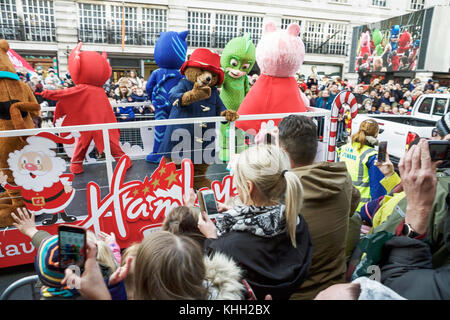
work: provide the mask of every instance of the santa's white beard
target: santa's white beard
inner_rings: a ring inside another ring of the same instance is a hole
[[[12,161],[13,166],[10,165],[10,169],[12,170],[15,182],[15,184],[27,190],[32,190],[36,192],[41,192],[44,188],[51,187],[55,183],[59,181],[59,177],[63,174],[66,169],[66,164],[64,160],[60,158],[56,157],[50,157],[53,167],[51,171],[49,172],[37,170],[32,172],[25,169],[18,169],[18,161]],[[30,173],[31,173],[36,177],[31,177]]]

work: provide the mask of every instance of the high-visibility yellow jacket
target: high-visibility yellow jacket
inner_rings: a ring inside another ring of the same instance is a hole
[[[339,161],[345,162],[348,171],[351,177],[353,186],[359,190],[361,195],[361,199],[356,211],[358,212],[365,203],[371,200],[370,186],[369,181],[369,173],[367,163],[370,157],[377,154],[377,151],[372,147],[365,145],[359,151],[360,143],[357,142],[353,143],[349,143],[337,149]]]

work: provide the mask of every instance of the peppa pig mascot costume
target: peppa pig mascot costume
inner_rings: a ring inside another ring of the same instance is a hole
[[[93,51],[86,51],[80,52],[82,44],[81,41],[72,51],[68,60],[68,66],[71,77],[76,86],[67,89],[59,90],[49,90],[43,91],[41,95],[46,99],[54,100],[58,101],[55,109],[54,120],[64,117],[62,126],[83,125],[110,123],[116,123],[117,121],[113,111],[103,87],[104,84],[111,75],[112,70],[104,51],[102,55]],[[83,161],[90,144],[93,139],[99,153],[103,153],[104,147],[102,131],[83,131],[77,140],[73,156],[71,160],[70,171],[74,174],[78,174],[83,172]],[[119,143],[120,133],[119,129],[111,129],[109,132],[111,154],[118,160],[124,153]],[[131,166],[131,161],[127,166]]]
[[[369,31],[367,31],[361,35],[359,57],[364,57],[364,53],[365,55],[367,53],[369,57],[371,54],[371,40]]]
[[[256,61],[261,71],[261,75],[245,97],[239,108],[239,115],[307,112],[305,104],[300,94],[295,77],[296,72],[299,70],[303,62],[305,53],[305,47],[299,35],[300,31],[300,26],[294,23],[288,26],[287,30],[277,30],[276,26],[274,22],[270,22],[265,25],[263,34],[256,48]],[[251,134],[256,134],[261,127],[262,122],[266,122],[268,120],[252,120],[248,121],[237,121],[235,126]],[[281,119],[274,119],[276,125]],[[253,132],[249,131],[251,128]]]

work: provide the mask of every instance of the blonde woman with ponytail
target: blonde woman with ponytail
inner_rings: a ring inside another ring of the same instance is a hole
[[[241,153],[234,167],[234,181],[240,199],[243,204],[232,208],[219,204],[220,215],[216,217],[215,225],[204,212],[198,224],[200,231],[206,236],[205,249],[209,252],[220,251],[232,257],[244,270],[244,277],[250,285],[258,299],[264,299],[266,295],[271,295],[273,299],[288,299],[305,280],[311,263],[312,251],[312,244],[307,224],[301,215],[303,192],[302,184],[297,176],[291,171],[290,161],[286,153],[278,147],[267,145],[258,145],[248,149]]]
[[[377,137],[379,133],[379,126],[377,122],[371,118],[362,122],[358,131],[351,138],[351,142],[343,146],[338,149],[338,157],[339,161],[345,162],[348,171],[352,179],[353,186],[359,190],[361,195],[361,199],[359,204],[357,210],[361,215],[363,221],[371,227],[371,217],[364,212],[360,211],[361,207],[366,203],[372,200],[375,200],[382,196],[386,195],[386,189],[382,186],[380,182],[384,177],[383,173],[375,165],[378,151],[374,148],[378,143]]]

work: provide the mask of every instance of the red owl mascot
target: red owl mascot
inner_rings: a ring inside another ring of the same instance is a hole
[[[104,51],[102,55],[93,51],[86,51],[80,52],[82,44],[81,41],[72,51],[69,57],[68,66],[71,77],[76,86],[71,88],[60,90],[47,90],[41,93],[45,99],[58,100],[54,116],[54,121],[60,118],[65,117],[61,126],[84,125],[110,123],[117,122],[113,111],[103,87],[104,84],[111,75],[112,70]],[[103,153],[104,147],[102,131],[84,131],[77,141],[73,156],[71,160],[70,171],[75,174],[83,173],[83,160],[91,142],[93,140],[99,153]],[[109,134],[111,152],[112,156],[118,160],[124,153],[119,143],[120,131],[117,129],[110,129]],[[127,166],[132,166],[130,162]]]

